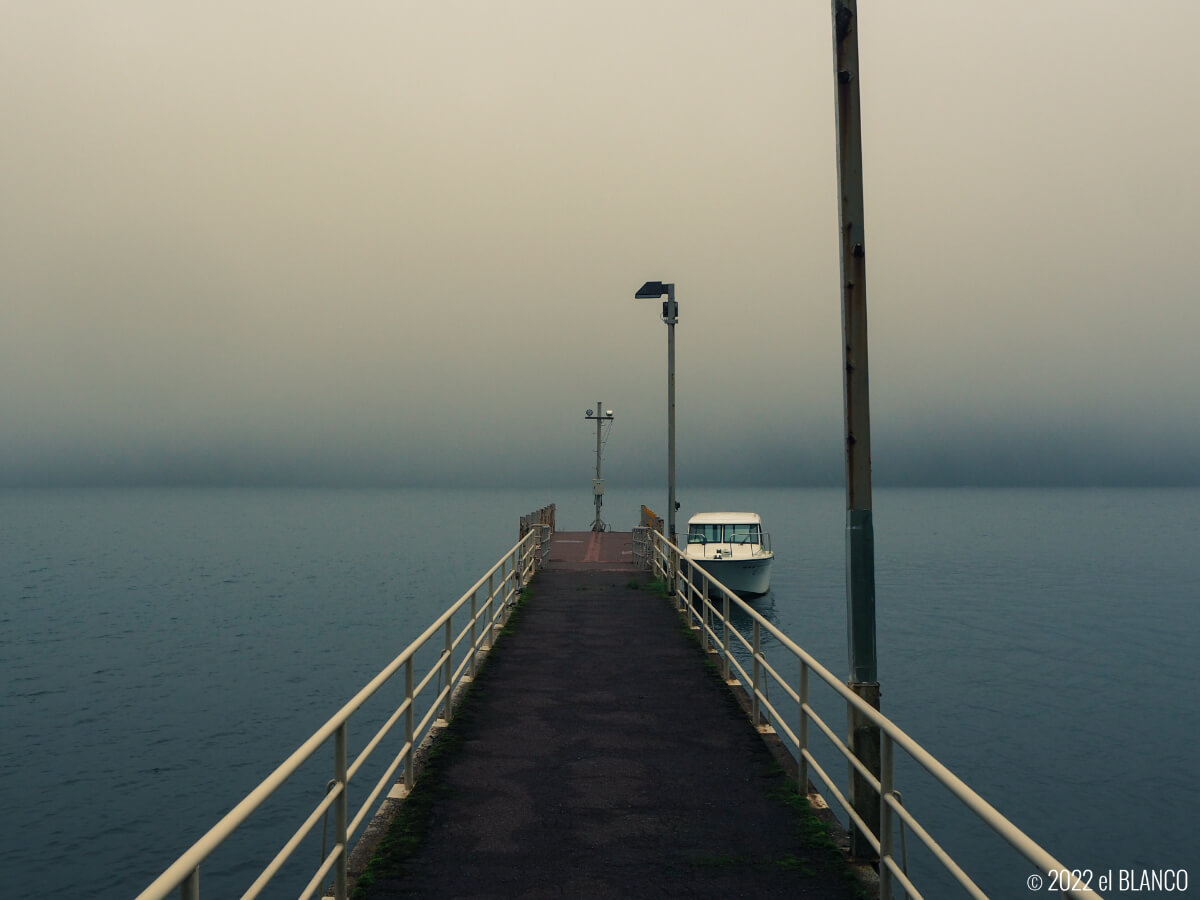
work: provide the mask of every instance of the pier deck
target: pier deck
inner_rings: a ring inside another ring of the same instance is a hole
[[[419,849],[375,880],[368,897],[573,898],[666,897],[849,898],[856,892],[829,850],[802,844],[796,813],[779,798],[782,780],[769,752],[725,687],[702,664],[670,602],[646,588],[647,575],[632,566],[629,533],[568,532],[554,535],[549,563],[536,579],[511,633],[503,638],[450,727],[459,746],[432,780],[416,787],[437,792]]]

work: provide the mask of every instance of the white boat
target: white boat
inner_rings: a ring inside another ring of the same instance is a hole
[[[761,518],[757,513],[741,512],[709,512],[693,515],[688,522],[688,533],[684,553],[716,579],[738,595],[755,596],[765,594],[770,588],[770,571],[774,556],[770,544],[770,536],[763,531]]]

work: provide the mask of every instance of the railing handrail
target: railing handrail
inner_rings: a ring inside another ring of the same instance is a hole
[[[523,521],[524,534],[498,561],[414,640],[274,770],[137,896],[137,900],[162,900],[178,887],[186,898],[196,896],[187,886],[200,865],[332,737],[339,736],[351,718],[379,689],[414,659],[416,654],[449,625],[466,604],[476,599],[480,589],[491,581],[488,603],[494,603],[499,595],[506,601],[525,585],[542,561],[553,529],[553,506],[530,516],[548,511],[547,521]],[[322,806],[327,809],[347,791],[352,775],[348,775],[323,796],[316,810],[285,849],[288,854],[313,825]],[[486,631],[468,650],[452,684],[443,685],[433,703],[434,709],[444,695],[447,706],[470,661],[486,643]],[[397,757],[390,774],[403,758],[411,769],[414,749],[419,742],[414,735]],[[468,629],[474,629],[481,614],[473,610],[472,620],[455,638],[447,636],[447,649],[452,653]],[[406,709],[410,711],[420,688],[406,698],[384,729],[389,729]],[[436,670],[447,662],[445,649],[421,685],[426,687]],[[351,768],[356,770],[375,746],[368,743]],[[355,823],[361,823],[363,810],[378,797],[378,789],[366,799]],[[491,626],[504,614],[505,602],[492,612]],[[348,854],[345,844],[333,848],[332,859]],[[263,875],[274,874],[275,861],[263,870]],[[322,870],[327,872],[331,859],[322,859]],[[503,575],[499,586],[493,582],[498,571]],[[263,885],[256,881],[251,894]],[[324,876],[320,870],[314,881]],[[259,876],[262,883],[270,879]]]
[[[851,707],[875,724],[891,743],[902,749],[983,822],[1046,875],[1067,868],[959,778],[889,718],[861,698],[804,649],[750,605],[696,563],[659,531],[651,531],[652,563],[666,579],[669,567],[678,577],[670,582],[686,584],[690,592],[699,579],[705,589],[697,592],[706,613],[699,628],[705,631],[705,641],[712,637],[716,653],[725,655],[726,667],[732,662],[727,641],[722,642],[706,622],[710,612],[754,654],[756,671],[760,663],[789,694],[792,699],[802,704],[802,718],[816,722],[844,755],[853,753],[807,705],[807,700],[770,666],[760,648],[753,647],[722,612],[709,599],[710,589],[715,589],[721,599],[749,616],[757,629],[765,629],[809,671],[813,672]],[[960,882],[966,877],[940,846],[920,826],[907,808],[897,814],[914,826],[918,836]],[[899,806],[898,791],[885,788],[863,768],[860,773],[881,798],[881,806],[893,811]],[[762,701],[781,725],[785,724],[755,683],[750,685],[755,711]],[[796,746],[801,772],[805,771],[804,757],[809,751],[788,728],[786,732]],[[690,598],[677,586],[674,594],[681,607],[690,607]],[[886,858],[881,865],[881,880],[888,881],[893,873]],[[1082,888],[1070,892],[1072,897],[1100,897],[1095,892]],[[821,776],[842,803],[841,794],[817,766]],[[972,883],[963,885],[980,897],[986,896]],[[668,563],[668,555],[675,560],[674,566]],[[876,845],[880,836],[871,835]],[[747,675],[738,665],[744,680]]]

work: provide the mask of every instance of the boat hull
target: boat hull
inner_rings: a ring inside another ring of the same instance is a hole
[[[761,596],[770,590],[770,577],[773,555],[761,555],[752,557],[730,557],[721,559],[709,558],[693,558],[693,562],[700,566],[714,578],[738,595],[748,597]]]

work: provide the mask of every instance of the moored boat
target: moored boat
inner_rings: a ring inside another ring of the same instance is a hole
[[[684,551],[686,556],[735,593],[745,596],[760,596],[770,589],[770,573],[774,556],[770,542],[770,536],[763,530],[761,516],[750,512],[708,512],[695,514],[689,519],[687,539]]]

